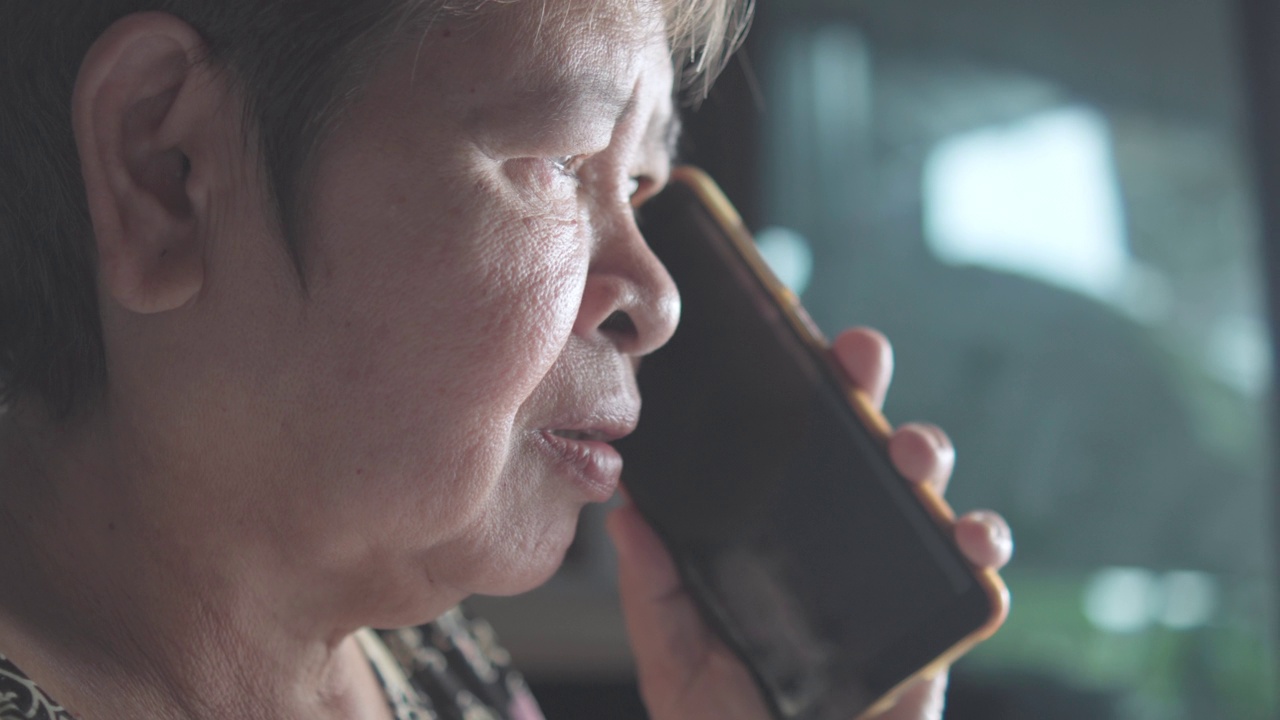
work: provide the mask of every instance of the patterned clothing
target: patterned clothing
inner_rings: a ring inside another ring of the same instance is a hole
[[[46,695],[11,662],[4,656],[0,654],[0,720],[75,720],[70,714]]]
[[[485,621],[469,617],[462,608],[454,608],[430,624],[419,627],[385,631],[361,630],[356,637],[383,689],[395,720],[543,720],[542,714],[521,676],[509,667],[510,657],[496,642],[492,628]],[[76,720],[6,658],[0,654],[0,720]]]

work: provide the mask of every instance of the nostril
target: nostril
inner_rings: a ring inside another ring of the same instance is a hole
[[[633,339],[638,335],[638,331],[630,315],[620,309],[612,313],[598,326],[602,332],[620,339]]]

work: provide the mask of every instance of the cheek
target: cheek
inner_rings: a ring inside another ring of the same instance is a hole
[[[586,243],[579,238],[577,223],[525,218],[511,224],[512,249],[495,269],[498,282],[507,287],[501,302],[507,309],[506,327],[496,331],[492,336],[509,345],[509,352],[528,368],[530,376],[520,387],[529,394],[562,353],[572,331],[582,300],[588,264]]]
[[[346,379],[385,377],[399,365],[405,382],[422,381],[433,399],[492,406],[494,400],[507,404],[531,392],[561,351],[571,331],[581,301],[589,254],[579,222],[560,210],[529,202],[518,193],[504,192],[502,186],[470,178],[471,193],[444,195],[452,200],[437,204],[407,202],[394,186],[373,189],[366,202],[347,203],[350,209],[331,229],[344,240],[325,253],[322,281],[337,301],[334,314],[341,317],[337,340],[353,346]],[[441,197],[439,193],[423,192],[424,197]]]
[[[488,368],[497,375],[488,379],[512,397],[522,399],[530,394],[565,348],[581,304],[589,260],[589,247],[573,194],[570,203],[531,201],[520,188],[497,180],[490,183],[476,182],[474,194],[448,214],[459,221],[442,248],[427,261],[449,269],[450,276],[442,279],[453,287],[454,299],[465,319],[447,329],[458,341],[471,343],[467,358],[477,369]]]
[[[580,224],[553,211],[532,212],[537,206],[499,184],[462,173],[428,181],[369,173],[368,181],[347,186],[343,197],[322,197],[322,207],[343,209],[324,219],[306,314],[309,347],[294,355],[294,369],[307,378],[303,392],[315,418],[333,418],[333,447],[344,453],[347,464],[362,463],[369,472],[405,479],[400,490],[424,494],[413,483],[429,477],[436,499],[447,495],[454,521],[479,511],[508,460],[519,411],[557,361],[570,337],[585,286],[589,255]],[[405,200],[405,186],[415,187],[421,201]]]

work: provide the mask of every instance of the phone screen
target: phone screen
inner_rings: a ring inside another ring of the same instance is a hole
[[[747,663],[777,717],[850,720],[908,677],[989,622],[993,614],[992,599],[949,538],[949,532],[926,509],[890,463],[881,439],[868,430],[849,404],[840,379],[787,318],[779,302],[725,238],[726,231],[689,186],[678,181],[642,209],[642,232],[675,280],[682,297],[682,318],[671,343],[642,362],[639,378],[644,403],[640,427],[619,446],[625,458],[623,479],[634,502],[663,538],[708,621]]]

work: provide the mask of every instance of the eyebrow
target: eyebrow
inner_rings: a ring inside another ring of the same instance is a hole
[[[488,106],[487,111],[499,108],[511,109],[541,107],[562,118],[569,118],[581,107],[602,108],[613,124],[633,113],[638,100],[633,91],[619,84],[611,74],[597,72],[577,74],[567,73],[556,76],[514,93],[496,106]],[[673,102],[670,114],[648,133],[644,143],[658,147],[673,164],[680,159],[680,141],[683,129],[683,124],[677,104]],[[473,121],[481,120],[478,116],[473,115]]]
[[[567,111],[575,105],[604,108],[614,118],[621,118],[632,109],[635,101],[630,88],[623,88],[610,75],[598,73],[560,76],[518,94],[514,101],[519,102],[545,103],[553,106],[558,111]]]
[[[524,125],[539,117],[544,122],[567,124],[584,127],[577,122],[585,119],[590,126],[607,121],[611,127],[633,104],[630,92],[623,90],[605,74],[564,74],[518,89],[495,102],[481,104],[470,111],[466,121],[475,132],[483,128],[508,126],[512,123]],[[535,134],[547,128],[538,128]]]

